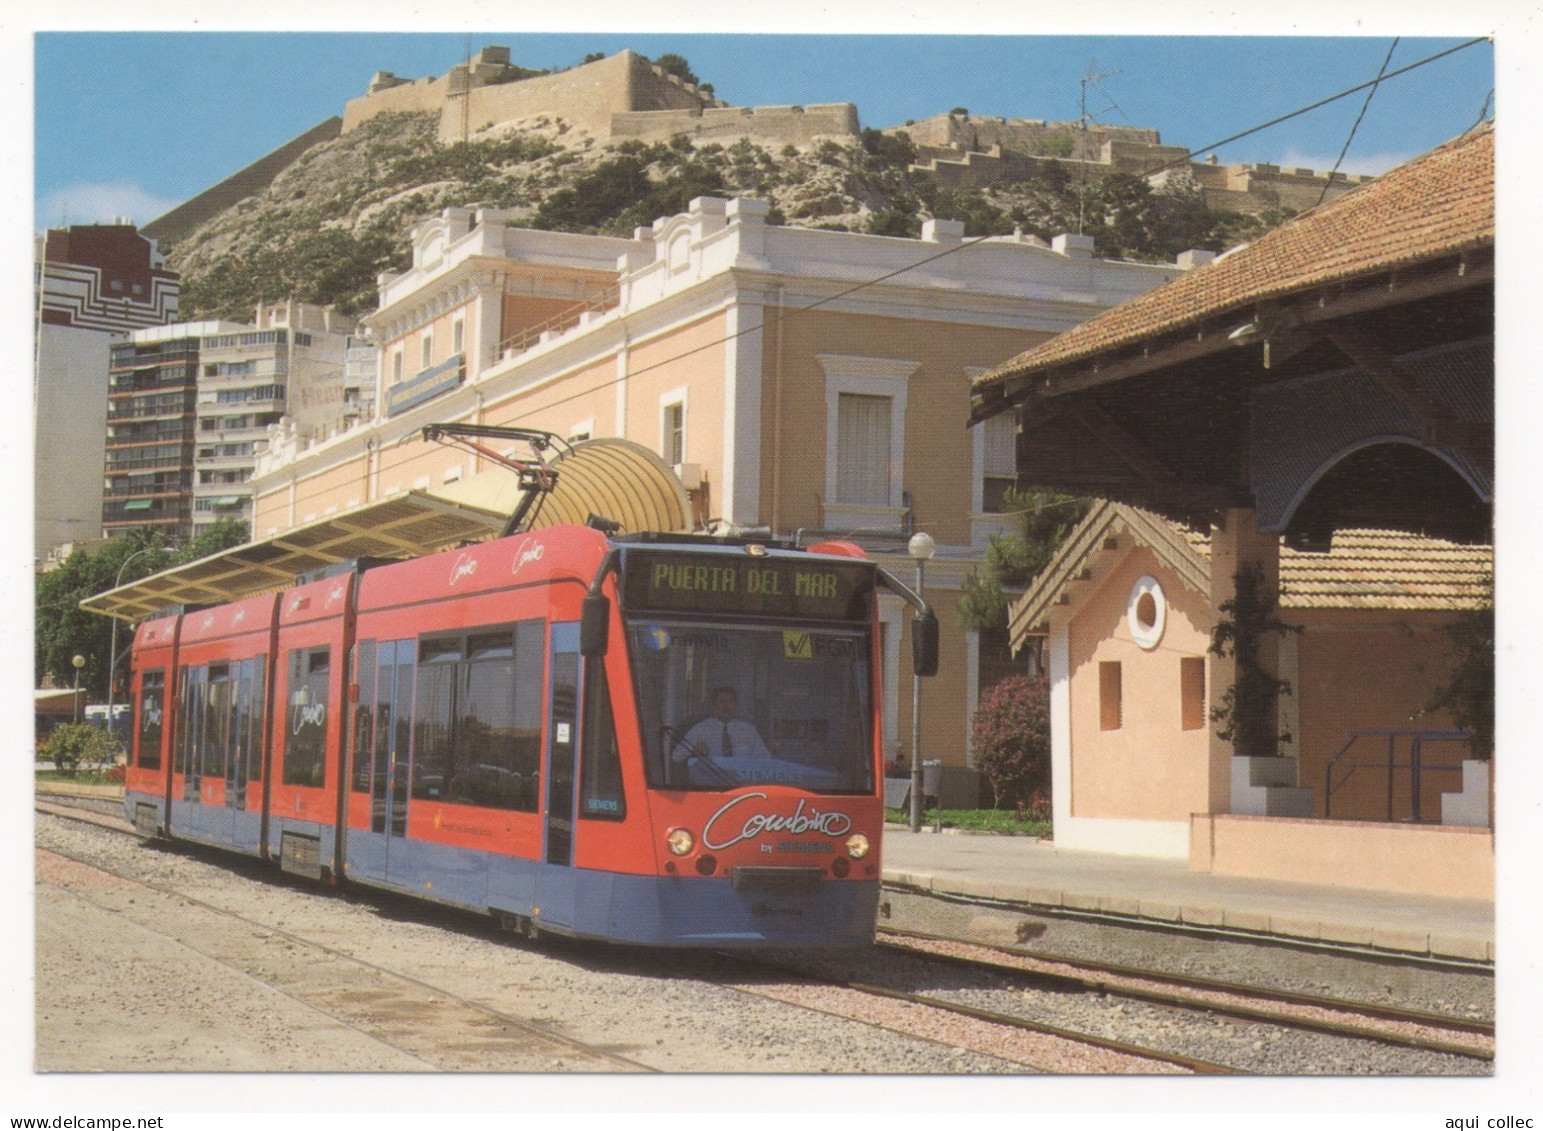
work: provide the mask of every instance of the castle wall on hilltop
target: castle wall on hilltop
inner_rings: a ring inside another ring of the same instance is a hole
[[[560,118],[602,140],[611,136],[612,115],[629,110],[700,110],[707,99],[692,86],[664,73],[633,51],[628,51],[557,74],[525,79],[517,82],[471,89],[469,108],[457,98],[443,106],[439,138],[445,145],[461,139],[464,119],[471,135],[499,123],[545,114]]]
[[[1097,162],[1106,143],[1115,142],[1150,147],[1161,145],[1158,130],[1138,127],[1112,127],[1093,123],[1084,131],[1075,123],[967,115],[943,114],[888,131],[904,130],[918,147],[945,148],[984,152],[996,147],[1021,154],[1070,157]],[[1055,152],[1055,147],[1066,145],[1069,141],[1072,148],[1066,152]]]
[[[396,79],[388,73],[376,75],[368,94],[346,101],[341,133],[348,133],[370,119],[386,113],[416,113],[440,110],[446,99],[449,86],[449,75],[394,83]]]
[[[169,244],[189,234],[199,226],[245,199],[263,191],[286,169],[311,147],[339,136],[342,123],[335,115],[144,226],[140,232],[153,239]]]
[[[1092,165],[1097,176],[1118,172],[1150,177],[1155,186],[1175,177],[1192,179],[1202,190],[1208,210],[1254,214],[1276,209],[1303,212],[1373,178],[1261,164],[1223,165],[1190,161],[1185,147],[1161,145],[1157,130],[1093,125],[1083,132],[1073,123],[944,115],[885,132],[905,132],[918,147],[916,170],[929,173],[946,189],[976,188],[1031,179],[1053,164],[1073,174]]]
[[[343,121],[344,133],[381,114],[396,112],[438,112],[441,117],[438,137],[441,144],[452,144],[502,123],[544,115],[559,118],[601,140],[612,138],[615,116],[647,112],[689,116],[728,108],[721,102],[630,50],[555,74],[501,81],[509,72],[507,48],[484,48],[469,68],[462,64],[439,78],[405,81],[385,73],[376,75],[367,94],[348,101]],[[635,130],[621,136],[638,136]]]
[[[742,138],[806,146],[819,137],[859,137],[860,129],[856,108],[851,102],[805,106],[766,106],[750,108],[725,107],[700,110],[674,110],[625,112],[614,115],[611,124],[612,137],[645,140],[660,140],[683,133],[700,140],[724,141]]]

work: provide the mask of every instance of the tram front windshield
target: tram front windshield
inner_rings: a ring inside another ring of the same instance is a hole
[[[821,793],[869,793],[874,789],[871,640],[869,629],[827,624],[730,624],[648,619],[629,623],[629,646],[635,670],[648,780],[654,789],[719,790],[758,785],[783,785]]]

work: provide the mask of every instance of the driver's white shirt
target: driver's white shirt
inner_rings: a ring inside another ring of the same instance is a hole
[[[696,753],[696,749],[699,744],[705,747],[708,756],[715,758],[724,757],[723,738],[726,726],[732,751],[729,757],[770,757],[770,753],[755,726],[747,721],[737,718],[725,722],[716,716],[710,716],[694,726],[688,731],[676,753],[677,758],[684,758]]]

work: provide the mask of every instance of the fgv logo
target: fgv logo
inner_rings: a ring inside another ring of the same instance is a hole
[[[457,557],[452,567],[448,583],[454,586],[461,578],[473,576],[477,568],[477,560],[470,553],[462,551]]]
[[[544,545],[538,542],[522,550],[515,558],[511,570],[511,576],[518,574],[525,564],[535,562],[539,562],[544,555]]]
[[[346,588],[346,582],[339,582],[328,594],[324,605],[329,606],[342,600],[345,594]]]
[[[162,719],[162,710],[158,702],[152,699],[145,699],[142,711],[142,731],[148,731],[161,725]]]

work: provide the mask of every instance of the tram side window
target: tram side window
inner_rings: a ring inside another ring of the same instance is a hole
[[[243,663],[242,693],[244,697],[243,709],[249,729],[248,780],[261,781],[263,776],[263,762],[265,710],[266,655],[260,655]]]
[[[182,667],[180,671],[179,722],[177,729],[177,739],[176,772],[191,780],[199,775],[198,741],[202,723],[206,668]]]
[[[459,721],[457,748],[458,784],[454,800],[496,808],[529,812],[537,811],[539,792],[542,660],[544,651],[545,625],[540,621],[527,621],[494,633],[472,634],[468,640],[464,702]]]
[[[165,680],[165,669],[146,670],[142,675],[136,722],[136,731],[138,743],[136,765],[142,769],[156,770],[160,768],[162,752]]]
[[[591,662],[586,665],[585,710],[581,757],[579,814],[580,818],[622,820],[626,814],[619,749],[616,738],[611,700],[603,663]]]
[[[325,746],[330,674],[330,647],[291,650],[289,654],[288,705],[282,780],[284,784],[322,787],[325,779]]]
[[[418,656],[412,791],[414,797],[490,808],[534,812],[538,805],[545,624],[531,620],[506,628],[420,641]]]
[[[203,758],[202,773],[211,777],[222,777],[225,773],[225,765],[230,741],[231,687],[229,665],[224,663],[209,664],[205,669],[206,693],[203,736],[200,745]]]
[[[414,799],[448,800],[455,773],[453,742],[457,718],[457,694],[462,659],[461,638],[423,639],[419,645],[416,699],[414,707],[414,738],[411,793]]]

